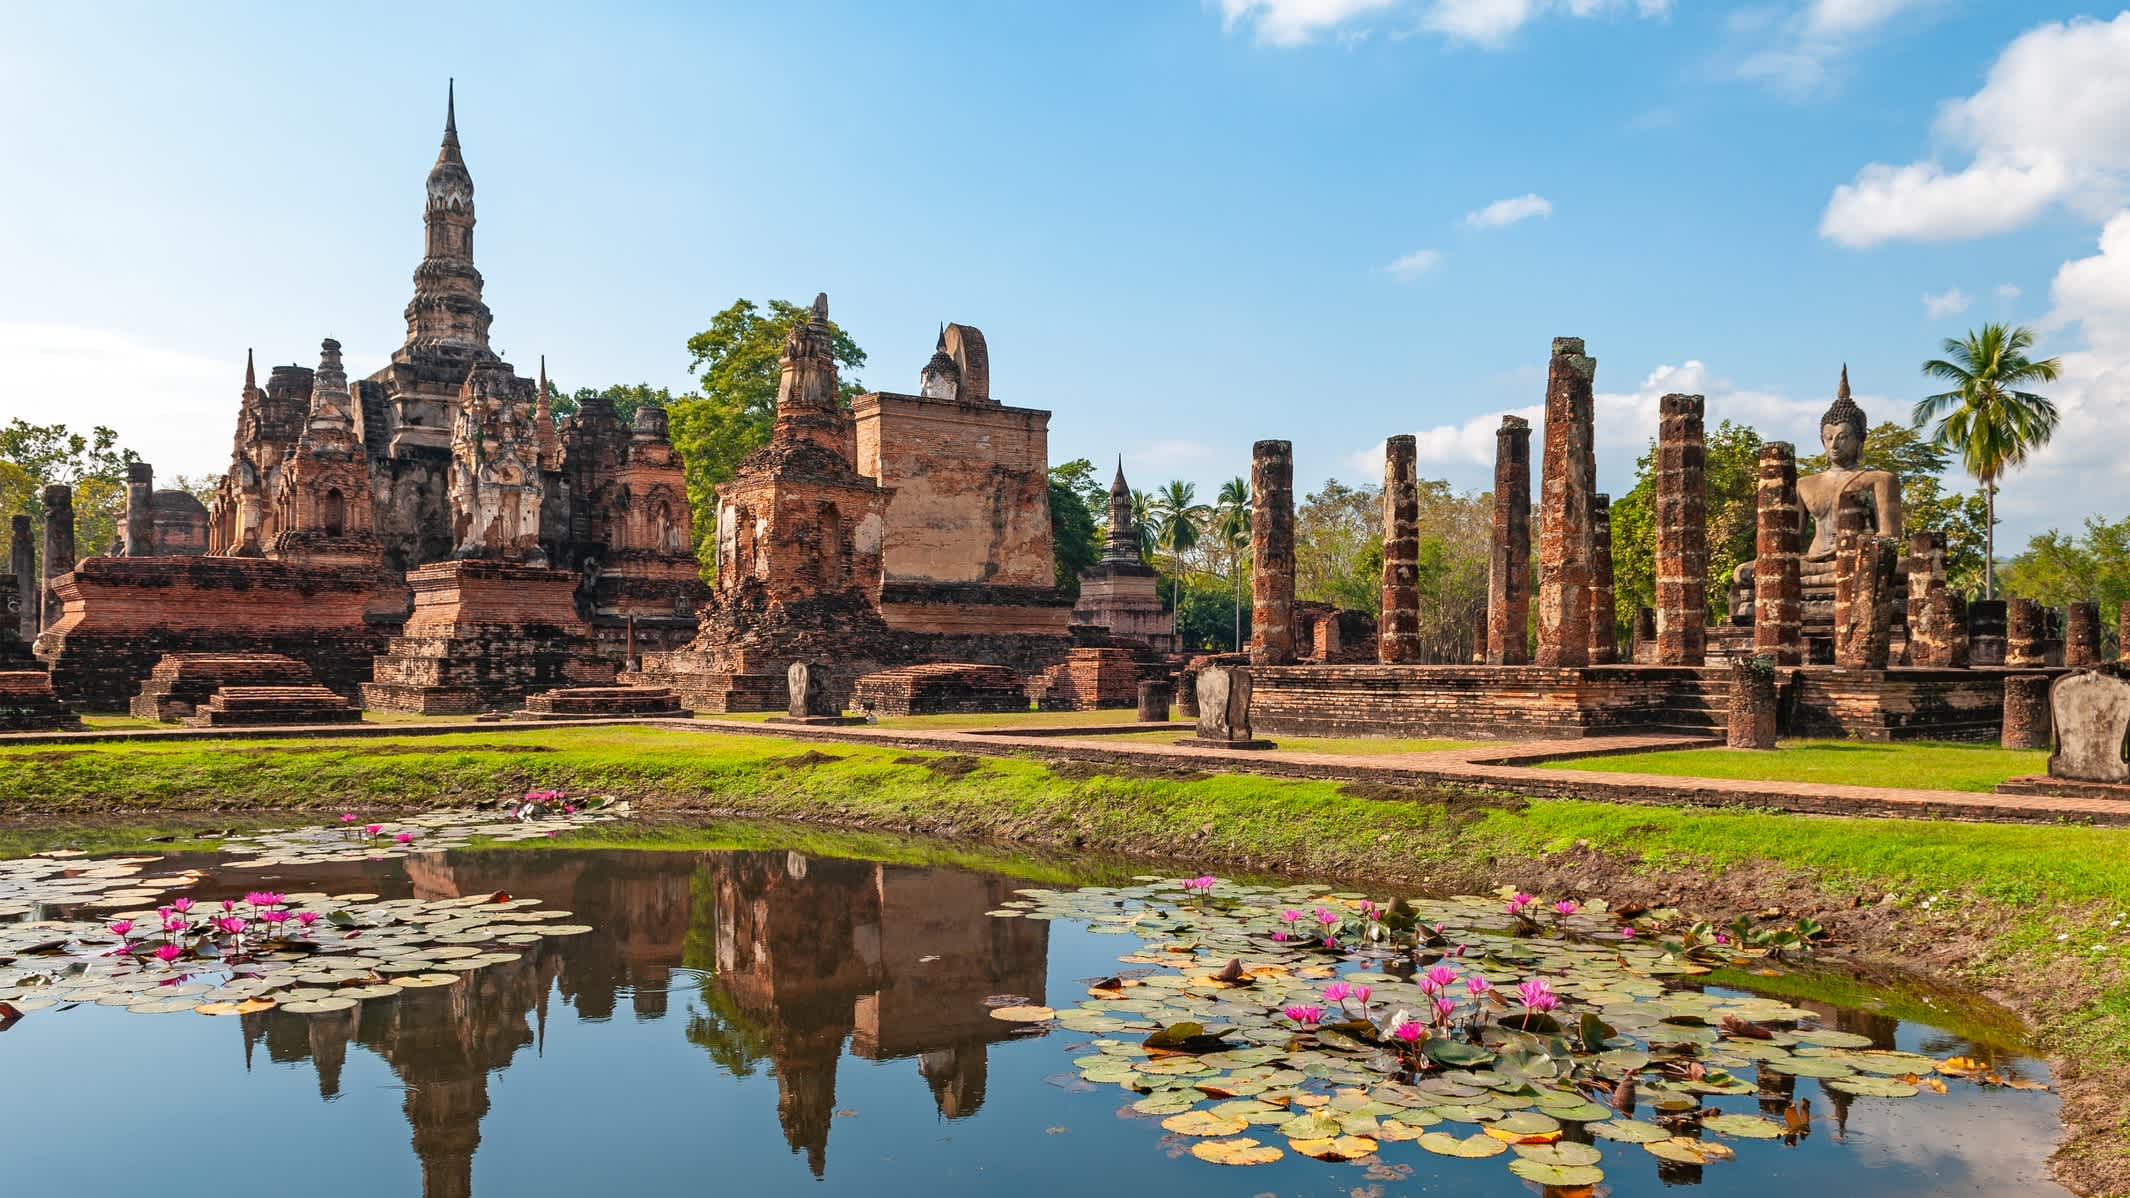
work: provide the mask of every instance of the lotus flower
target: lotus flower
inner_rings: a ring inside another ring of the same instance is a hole
[[[1409,1019],[1395,1022],[1389,1031],[1393,1037],[1408,1045],[1418,1042],[1426,1032],[1418,1021]]]
[[[188,930],[190,926],[187,920],[179,918],[171,918],[165,920],[162,925],[162,929],[165,933],[174,934]]]
[[[1437,989],[1445,988],[1457,980],[1459,975],[1456,970],[1444,964],[1437,963],[1422,976]]]
[[[1435,1001],[1435,1005],[1438,1019],[1446,1021],[1455,1009],[1457,1005],[1455,1001],[1446,997],[1438,997]]]
[[[1367,985],[1357,985],[1352,988],[1351,994],[1354,1000],[1365,1007],[1369,1000],[1373,989]]]
[[[357,817],[353,812],[345,812],[341,815],[340,819],[343,824],[354,823]]]
[[[305,928],[311,927],[320,917],[318,913],[313,911],[296,912],[295,918]]]
[[[1476,998],[1490,993],[1492,988],[1490,982],[1484,977],[1476,974],[1465,978],[1465,984],[1468,994]]]
[[[154,956],[166,963],[173,961],[184,954],[184,948],[175,944],[165,944],[154,950]]]
[[[1322,907],[1316,907],[1315,914],[1317,921],[1327,929],[1336,926],[1340,921],[1340,917],[1334,912]]]
[[[574,815],[576,809],[574,805],[564,803],[561,809],[565,815]]]
[[[1544,978],[1531,978],[1518,985],[1517,993],[1522,1004],[1530,1011],[1536,1013],[1544,1013],[1554,1010],[1559,1004],[1559,998],[1553,991],[1549,983]]]
[[[1217,884],[1217,879],[1209,874],[1184,880],[1182,885],[1185,890],[1203,892],[1209,891]]]
[[[220,903],[221,909],[226,913],[234,912],[236,904],[234,900],[225,899]]]
[[[1575,914],[1580,908],[1579,902],[1571,899],[1558,900],[1554,905],[1554,910],[1563,917]]]
[[[261,917],[264,921],[277,926],[287,921],[291,917],[288,912],[277,909],[271,909],[262,913]]]
[[[110,931],[126,940],[130,940],[130,933],[134,925],[133,920],[117,920],[108,925]]]
[[[1315,1005],[1298,1005],[1285,1008],[1284,1013],[1288,1018],[1304,1026],[1314,1025],[1321,1021],[1326,1010],[1322,1007]]]
[[[194,904],[193,900],[188,897],[181,897],[173,901],[171,905],[174,910],[180,913],[188,912]]]
[[[1620,929],[1620,934],[1623,938],[1632,939],[1638,935],[1637,929],[1631,925],[1623,925]]]
[[[1519,891],[1507,901],[1506,908],[1510,915],[1521,915],[1524,909],[1536,901],[1533,895]]]
[[[1289,939],[1288,934],[1283,931],[1277,931],[1272,934],[1272,939],[1276,942],[1284,943]],[[555,835],[551,831],[550,836]]]
[[[403,845],[411,843],[415,838],[413,832],[401,832],[394,837],[396,842]]]
[[[1296,909],[1289,908],[1281,911],[1279,917],[1283,921],[1290,924],[1298,922],[1302,917],[1302,913]]]
[[[375,837],[383,831],[383,825],[379,824],[370,824],[365,826],[364,830],[367,836]]]

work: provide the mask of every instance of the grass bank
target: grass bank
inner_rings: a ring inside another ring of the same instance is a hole
[[[2009,777],[2046,773],[2047,751],[2006,750],[1993,745],[1952,743],[1910,742],[1895,744],[1829,740],[1786,740],[1773,753],[1719,748],[1672,750],[1547,763],[1541,768],[1598,772],[1618,772],[1743,780],[1865,785],[1892,788],[1917,787],[1987,793]]]
[[[125,743],[0,749],[0,813],[84,822],[146,811],[262,814],[450,806],[540,787],[630,795],[645,812],[718,812],[897,833],[918,833],[1130,854],[1163,854],[1210,868],[1295,870],[1328,879],[1373,878],[1444,890],[1515,884],[1550,894],[1589,894],[1682,907],[1716,917],[1777,908],[1827,923],[1845,953],[1929,969],[1997,994],[2031,1020],[2060,1073],[2069,1133],[2057,1159],[2061,1174],[2084,1193],[2130,1194],[2130,978],[2121,962],[2130,944],[2130,829],[1833,818],[1407,790],[1238,775],[1194,776],[1019,756],[982,758],[748,736],[620,727],[499,729],[429,737],[255,742]],[[186,818],[203,828],[230,816]]]

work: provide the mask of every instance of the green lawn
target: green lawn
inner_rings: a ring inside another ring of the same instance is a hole
[[[1475,747],[1488,743],[1483,741],[1444,739],[1379,737],[1318,737],[1278,735],[1266,737],[1280,749],[1302,752],[1364,756],[1441,751]],[[1178,729],[1149,726],[1147,732],[1108,734],[1086,738],[1093,742],[1113,740],[1127,741],[1136,740],[1157,732],[1176,739]]]
[[[1597,757],[1543,764],[1541,768],[1744,780],[1853,784],[1871,786],[1987,792],[2009,777],[2046,773],[2046,751],[2006,750],[1993,745],[1938,742],[1873,743],[1833,740],[1788,740],[1773,752],[1709,748]]]

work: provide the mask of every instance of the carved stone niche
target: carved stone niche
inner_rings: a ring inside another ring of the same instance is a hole
[[[864,723],[864,716],[844,716],[832,693],[828,669],[820,663],[796,661],[787,668],[788,714],[770,718],[770,723],[796,723],[814,725],[846,725]]]
[[[1262,749],[1274,747],[1272,742],[1253,738],[1250,721],[1252,682],[1249,667],[1215,665],[1201,669],[1195,679],[1199,711],[1196,737],[1177,743],[1189,745],[1235,749]]]
[[[2049,704],[2056,746],[2048,761],[2048,774],[2053,779],[2130,785],[2130,759],[2126,759],[2126,742],[2130,742],[2130,681],[2106,673],[2082,672],[2058,677],[2049,689]]]

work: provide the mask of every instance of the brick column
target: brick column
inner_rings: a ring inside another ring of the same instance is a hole
[[[1705,400],[1700,395],[1669,394],[1661,397],[1656,469],[1656,538],[1655,580],[1658,664],[1700,666],[1705,660],[1707,549],[1705,458],[1703,419]]]
[[[10,571],[15,580],[21,607],[19,623],[20,634],[25,645],[34,640],[41,628],[40,618],[42,590],[36,568],[36,555],[32,519],[26,514],[16,514],[11,518]]]
[[[1843,495],[1837,509],[1837,554],[1835,584],[1835,665],[1847,668],[1883,670],[1889,665],[1893,586],[1897,577],[1898,553],[1892,539],[1868,534],[1862,499],[1853,493]]]
[[[2037,749],[2050,747],[2051,721],[2048,699],[2050,677],[2040,674],[2009,674],[2004,679],[2004,692],[2001,746],[2007,749]]]
[[[53,584],[56,578],[71,571],[76,562],[75,523],[71,488],[61,483],[43,488],[44,519],[42,557],[43,582],[41,606],[41,626],[48,627],[59,618],[60,607]]]
[[[1736,749],[1769,750],[1776,748],[1777,734],[1777,669],[1772,659],[1760,656],[1731,659],[1727,719],[1727,746]]]
[[[1288,665],[1295,661],[1292,615],[1295,578],[1292,443],[1269,439],[1253,445],[1251,488],[1253,509],[1252,634],[1249,657],[1254,665]]]
[[[1631,659],[1636,663],[1647,664],[1654,661],[1655,631],[1655,609],[1645,606],[1638,606],[1634,612],[1630,642]]]
[[[1856,573],[1861,561],[1862,541],[1867,536],[1868,518],[1861,497],[1852,492],[1838,495],[1835,510],[1835,541],[1833,613],[1834,664],[1842,664],[1846,646],[1852,638],[1853,600],[1856,589]]]
[[[135,462],[127,465],[126,503],[122,533],[124,557],[150,556],[155,552],[153,542],[153,467],[149,463]]]
[[[2006,642],[2004,664],[2011,668],[2035,668],[2046,665],[2046,613],[2038,601],[2027,598],[2009,598],[2006,607]]]
[[[1170,718],[1170,709],[1175,697],[1175,690],[1170,682],[1163,680],[1142,681],[1138,686],[1136,718],[1140,722],[1167,722]]]
[[[1946,586],[1945,569],[1945,536],[1941,533],[1914,531],[1909,534],[1906,564],[1907,601],[1905,614],[1908,644],[1908,660],[1910,664],[1922,664],[1917,658],[1917,642],[1920,628],[1928,619],[1929,594]]]
[[[1594,359],[1587,356],[1581,339],[1564,337],[1553,340],[1545,408],[1544,450],[1538,557],[1538,665],[1552,667],[1579,667],[1589,663],[1588,590],[1592,581],[1590,507],[1594,490],[1593,449]]]
[[[1589,633],[1591,664],[1616,664],[1619,660],[1619,652],[1609,496],[1598,493],[1592,497],[1592,583],[1590,591]]]
[[[1968,664],[1968,626],[1966,605],[1962,596],[1948,587],[1940,586],[1927,593],[1919,618],[1912,614],[1910,629],[1911,663],[1918,667],[1940,669],[1966,668]]]
[[[2066,608],[2063,664],[2067,667],[2090,669],[2101,665],[2099,604],[2095,600],[2072,601]]]
[[[1386,444],[1382,506],[1383,561],[1381,585],[1381,610],[1378,622],[1378,661],[1387,665],[1420,661],[1419,615],[1417,590],[1418,508],[1415,436],[1402,434],[1390,437]]]
[[[1470,664],[1486,664],[1488,659],[1489,619],[1487,611],[1481,609],[1473,618],[1471,631],[1472,639],[1472,648],[1469,658]]]
[[[1493,515],[1490,539],[1489,584],[1484,660],[1491,665],[1521,665],[1529,663],[1529,613],[1531,594],[1530,495],[1530,425],[1522,417],[1504,416],[1498,430],[1493,492]]]
[[[1753,612],[1754,652],[1770,657],[1778,667],[1802,664],[1801,521],[1794,446],[1787,442],[1771,442],[1761,445],[1758,462]]]

